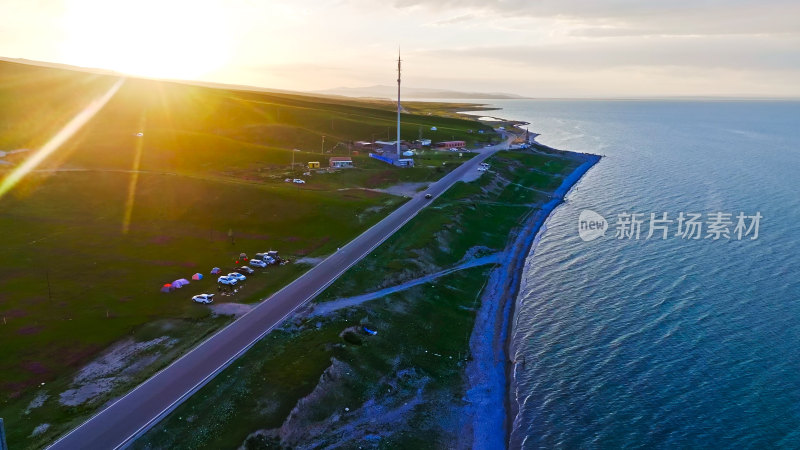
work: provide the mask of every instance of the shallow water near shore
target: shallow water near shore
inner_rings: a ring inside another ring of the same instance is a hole
[[[797,264],[800,247],[800,174],[800,102],[684,101],[545,101],[515,100],[493,102],[504,109],[496,115],[530,122],[530,132],[542,133],[537,141],[556,148],[607,155],[583,179],[551,217],[522,279],[513,335],[516,393],[520,408],[511,437],[511,448],[708,447],[743,448],[800,446],[800,279]],[[762,214],[758,240],[688,240],[673,236],[678,226],[673,222],[669,238],[645,240],[651,212],[677,220],[679,212],[716,213],[736,213]],[[605,236],[587,243],[578,237],[578,214],[587,208],[605,217],[610,227]],[[644,213],[641,239],[616,240],[615,229],[619,213]]]

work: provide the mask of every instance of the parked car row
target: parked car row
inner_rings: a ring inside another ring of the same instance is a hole
[[[267,252],[257,253],[254,258],[249,260],[249,266],[242,266],[235,269],[226,275],[219,276],[217,280],[218,284],[222,286],[235,286],[240,282],[246,281],[247,275],[251,275],[256,272],[252,267],[266,268],[267,266],[275,264],[285,264],[287,261],[279,257],[277,251],[269,251]],[[200,294],[192,297],[192,301],[197,303],[208,304],[212,303],[214,294]],[[215,268],[214,270],[220,270]]]

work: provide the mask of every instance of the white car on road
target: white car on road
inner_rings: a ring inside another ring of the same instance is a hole
[[[203,304],[209,304],[213,302],[213,298],[214,294],[200,294],[192,297],[192,301]]]
[[[237,279],[239,281],[244,281],[246,280],[246,276],[242,274],[234,272],[232,272],[227,275],[228,277]]]
[[[252,266],[259,267],[263,268],[267,266],[267,263],[261,260],[257,259],[251,259],[249,263]]]
[[[305,184],[306,182],[304,180],[295,178],[294,180],[293,178],[293,183],[298,184]]]
[[[237,279],[229,276],[220,276],[218,279],[218,283],[225,285],[235,285],[239,282],[238,281]]]

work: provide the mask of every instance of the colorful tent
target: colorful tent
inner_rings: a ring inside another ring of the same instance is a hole
[[[217,267],[213,267],[215,268],[212,268],[211,273],[213,275],[219,274],[221,271],[221,269]]]
[[[199,273],[195,273],[192,277],[192,280],[201,280],[203,277],[203,275]]]
[[[179,279],[174,281],[173,280],[172,286],[175,288],[180,288],[184,286],[189,284],[189,281],[185,279]]]
[[[173,284],[164,284],[161,289],[160,291],[166,293],[170,292],[174,289],[172,285]]]

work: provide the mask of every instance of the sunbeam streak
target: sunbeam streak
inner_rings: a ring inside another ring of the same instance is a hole
[[[69,122],[63,127],[45,144],[22,164],[16,168],[4,179],[0,183],[0,198],[10,191],[18,182],[45,160],[81,129],[90,120],[98,113],[117,92],[124,82],[124,78],[120,78],[107,92],[97,99],[93,101],[88,105]]]
[[[130,225],[135,199],[135,193],[137,188],[142,150],[145,137],[145,130],[146,118],[144,114],[142,114],[139,125],[139,139],[137,139],[131,176],[128,188],[128,193],[126,203],[125,212],[122,225],[122,233],[126,235],[129,231]]]

